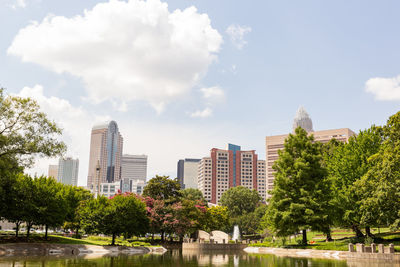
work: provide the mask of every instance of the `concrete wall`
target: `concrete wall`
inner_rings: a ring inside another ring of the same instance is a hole
[[[183,243],[182,245],[182,249],[185,250],[194,250],[205,251],[222,250],[226,250],[227,251],[232,250],[239,251],[237,250],[242,250],[248,246],[245,244],[221,244],[201,243]]]

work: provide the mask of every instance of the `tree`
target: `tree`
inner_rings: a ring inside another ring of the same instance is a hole
[[[66,149],[65,144],[57,139],[57,135],[61,135],[61,129],[53,122],[48,119],[45,113],[41,112],[38,104],[33,99],[7,95],[4,94],[4,89],[0,89],[0,161],[12,159],[17,160],[20,166],[31,166],[34,161],[34,157],[41,156],[53,157],[62,154]]]
[[[35,188],[35,194],[34,198],[38,217],[33,221],[37,225],[45,225],[45,239],[47,240],[49,227],[56,227],[61,226],[64,222],[66,217],[67,204],[63,196],[63,185],[57,182],[54,178],[50,177],[41,176],[34,179],[33,181],[33,185]]]
[[[252,212],[248,213],[244,213],[243,215],[231,219],[231,225],[238,225],[241,232],[241,233],[249,235],[251,234],[255,234],[264,230],[262,229],[261,228],[261,223],[262,219],[265,214],[267,209],[267,205],[263,204],[259,204],[259,206]]]
[[[167,204],[171,203],[176,202],[181,195],[180,192],[180,185],[177,179],[169,179],[169,176],[160,176],[156,175],[156,177],[152,178],[145,187],[143,193],[144,197],[148,196],[154,199],[158,199],[165,200]]]
[[[228,208],[224,206],[215,206],[213,207],[207,208],[207,218],[203,226],[204,230],[208,232],[215,231],[213,230],[218,230],[226,232],[230,231],[230,224],[229,217]]]
[[[22,172],[24,167],[32,166],[35,157],[47,156],[51,157],[61,155],[66,149],[65,144],[56,138],[61,134],[61,129],[53,122],[48,119],[45,113],[41,112],[39,106],[33,99],[14,96],[5,95],[4,89],[0,88],[0,218],[4,218],[8,216],[9,209],[12,205],[13,197],[11,188],[17,176]]]
[[[81,209],[80,213],[82,221],[82,225],[87,233],[100,233],[112,236],[112,245],[115,245],[115,240],[117,236],[124,234],[127,236],[137,235],[145,233],[148,229],[148,219],[146,215],[146,210],[145,203],[134,195],[129,193],[127,194],[118,194],[110,199],[101,196],[96,199],[89,199]]]
[[[206,201],[204,197],[202,192],[198,189],[190,188],[185,188],[187,189],[180,190],[181,198],[185,200],[189,200],[196,201],[198,200],[202,202],[202,203],[206,203]]]
[[[400,226],[400,135],[400,111],[389,118],[386,125],[382,129],[382,139],[380,135],[375,138],[378,144],[374,146],[376,154],[371,153],[366,164],[368,167],[366,172],[361,179],[357,180],[354,186],[359,194],[358,205],[360,212],[360,222],[366,225],[389,226],[397,230]]]
[[[258,204],[261,200],[261,198],[256,190],[251,190],[245,187],[241,186],[236,186],[238,187],[233,187],[223,193],[220,200],[220,205],[227,207],[230,215],[234,217],[239,216],[245,213],[253,212]]]
[[[361,132],[356,136],[349,137],[348,143],[338,145],[332,150],[325,152],[324,162],[325,162],[330,180],[332,184],[332,210],[334,215],[334,221],[337,226],[346,227],[351,227],[358,237],[364,236],[360,229],[361,226],[366,226],[368,236],[370,234],[368,226],[374,223],[372,219],[368,220],[362,219],[364,213],[360,208],[360,202],[363,197],[360,191],[360,186],[357,182],[369,171],[372,165],[368,159],[379,151],[382,141],[382,128],[373,126]]]
[[[79,231],[81,227],[79,215],[78,210],[81,203],[90,199],[94,197],[93,196],[90,191],[87,190],[80,187],[73,186],[69,185],[65,185],[63,188],[63,195],[66,202],[65,221],[64,228],[74,229],[76,238],[79,236]]]
[[[329,225],[326,209],[328,200],[326,196],[330,189],[329,185],[325,184],[326,171],[321,164],[322,160],[322,144],[314,141],[313,135],[308,136],[307,132],[299,126],[295,131],[295,135],[290,133],[284,144],[284,149],[279,151],[279,156],[272,167],[275,171],[274,188],[271,192],[266,218],[269,227],[277,236],[285,236],[296,233],[302,230],[303,234],[303,243],[307,244],[307,229],[313,229],[320,230],[322,225]]]

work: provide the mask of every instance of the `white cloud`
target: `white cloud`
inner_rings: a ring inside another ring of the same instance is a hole
[[[11,3],[13,4],[10,4],[10,7],[14,9],[21,8],[25,8],[27,5],[25,0],[16,0]]]
[[[214,101],[219,101],[224,99],[225,95],[224,91],[219,87],[217,86],[213,86],[215,87],[202,88],[199,90],[203,93],[203,97],[206,99]]]
[[[399,76],[392,78],[373,78],[369,79],[366,83],[365,90],[370,93],[374,94],[376,99],[379,100],[384,100],[388,101],[395,100],[400,100],[400,74]]]
[[[209,107],[207,107],[203,110],[199,110],[194,112],[189,115],[192,117],[199,118],[203,118],[210,117],[212,114],[212,109]]]
[[[131,0],[127,1],[111,0],[109,2],[97,4],[93,9],[84,11],[84,15],[79,15],[69,18],[61,16],[48,16],[41,22],[34,22],[19,31],[8,50],[8,54],[18,56],[25,62],[33,62],[57,73],[68,73],[81,78],[85,85],[89,99],[97,103],[107,100],[117,101],[125,104],[134,100],[144,100],[151,104],[158,112],[162,111],[168,102],[188,92],[206,73],[209,65],[214,61],[222,43],[222,38],[218,31],[212,28],[208,14],[200,14],[195,7],[169,12],[167,4],[157,0]]]
[[[230,36],[231,41],[238,50],[242,49],[247,43],[246,39],[245,41],[244,39],[244,35],[251,32],[252,31],[251,27],[245,26],[236,25],[232,24],[226,29],[226,33]]]

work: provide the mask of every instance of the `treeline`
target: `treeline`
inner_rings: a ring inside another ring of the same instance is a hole
[[[327,236],[327,240],[331,240],[330,231],[332,227],[352,228],[358,237],[372,236],[370,227],[390,227],[398,230],[400,222],[400,112],[389,118],[385,126],[373,126],[368,129],[361,131],[355,136],[350,137],[347,143],[338,142],[334,139],[325,145],[315,141],[313,136],[307,134],[305,130],[299,128],[285,140],[284,148],[279,153],[279,157],[273,166],[275,173],[274,187],[267,211],[263,219],[262,226],[277,236],[286,236],[303,232],[303,243],[307,243],[307,229],[324,232]]]
[[[95,198],[89,191],[79,187],[61,184],[52,178],[44,177],[33,177],[23,174],[19,174],[14,177],[8,177],[7,183],[0,183],[0,188],[4,193],[4,198],[8,201],[3,203],[0,210],[0,218],[15,223],[16,237],[22,224],[26,226],[28,240],[33,226],[44,226],[46,240],[49,227],[74,231],[77,238],[81,229],[88,234],[102,234],[112,236],[112,245],[118,236],[129,238],[133,236],[142,236],[149,233],[153,236],[160,233],[161,241],[165,241],[167,235],[171,238],[178,238],[181,242],[184,236],[194,237],[198,229],[209,231],[217,230],[230,231],[232,222],[229,218],[228,208],[224,206],[208,207],[201,192],[196,189],[189,189],[181,190],[178,182],[165,176],[157,176],[149,181],[142,196],[129,193],[121,194],[120,192],[109,198],[102,196]],[[241,206],[246,206],[245,210],[234,209],[234,205],[240,205],[234,201],[227,204],[238,214],[254,210],[259,198],[257,193],[244,188],[237,188],[230,193],[239,189],[244,192],[239,193],[235,198],[241,198]],[[231,198],[228,191],[225,197],[225,201],[229,202]],[[252,200],[252,205],[247,201]]]
[[[1,184],[4,193],[3,197],[8,201],[2,203],[0,218],[15,223],[16,235],[18,237],[20,227],[23,222],[26,226],[28,240],[33,226],[44,226],[45,230],[45,239],[47,239],[48,228],[65,227],[63,228],[73,229],[78,233],[80,226],[80,216],[78,216],[78,211],[82,202],[91,199],[92,195],[89,191],[79,187],[64,185],[56,181],[55,179],[42,176],[34,178],[28,175],[20,174],[14,178],[9,177],[7,183]]]

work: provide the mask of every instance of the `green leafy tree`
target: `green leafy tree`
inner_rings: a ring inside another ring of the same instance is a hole
[[[274,163],[273,168],[276,172],[274,182],[274,188],[271,192],[266,218],[267,225],[277,236],[285,236],[302,231],[303,233],[303,243],[307,244],[307,229],[321,230],[324,225],[329,225],[326,209],[328,205],[327,193],[330,189],[330,185],[326,183],[326,171],[322,165],[322,144],[314,141],[313,135],[308,136],[307,132],[299,126],[295,131],[295,135],[290,133],[284,144],[284,149],[279,151],[279,157]]]
[[[49,227],[57,227],[62,226],[64,222],[66,217],[67,204],[63,196],[63,185],[57,182],[54,178],[50,177],[41,176],[34,179],[33,181],[33,185],[35,189],[35,194],[34,198],[38,217],[33,221],[37,225],[45,225],[45,239],[47,240]]]
[[[40,108],[36,101],[29,98],[24,98],[15,96],[5,95],[3,89],[0,89],[0,161],[12,158],[18,160],[19,165],[24,166],[31,166],[34,161],[34,157],[41,156],[53,157],[62,154],[66,149],[65,144],[57,139],[57,135],[61,135],[61,129],[53,122],[48,119],[46,114],[40,111]]]
[[[180,185],[177,179],[169,179],[169,176],[158,176],[157,174],[155,178],[150,179],[148,183],[145,187],[143,191],[143,195],[144,197],[148,196],[154,199],[158,199],[165,200],[167,204],[179,201],[178,200],[181,195],[180,190]]]
[[[79,231],[81,227],[79,215],[78,210],[81,203],[90,199],[94,197],[93,196],[90,191],[77,186],[65,185],[63,188],[63,195],[66,202],[65,219],[64,229],[73,229],[75,232],[75,236],[78,237],[79,235]]]
[[[230,231],[230,224],[229,217],[228,208],[224,206],[212,206],[214,207],[207,208],[207,218],[203,226],[203,230],[210,232],[216,230],[218,230],[226,232]]]
[[[360,202],[363,198],[358,181],[371,169],[372,164],[368,159],[379,151],[382,141],[382,128],[373,126],[361,132],[356,136],[350,137],[348,143],[336,145],[336,149],[326,150],[324,159],[332,186],[332,208],[330,209],[334,215],[334,221],[337,226],[344,227],[351,227],[358,237],[364,236],[360,229],[361,226],[366,226],[367,235],[370,235],[369,226],[374,224],[373,218],[363,220],[363,212],[360,208]]]
[[[236,186],[238,187],[233,187],[223,193],[220,199],[220,204],[228,208],[229,215],[234,217],[239,216],[243,214],[252,212],[256,209],[257,205],[261,200],[261,198],[256,190],[251,190],[245,187],[241,186]]]
[[[378,143],[374,146],[376,154],[371,153],[366,164],[368,166],[367,171],[363,177],[355,182],[355,187],[359,195],[358,206],[360,213],[360,223],[367,225],[389,226],[397,230],[400,226],[400,135],[400,111],[394,115],[390,117],[387,123],[382,129],[383,133],[382,144],[379,143],[380,139],[376,137]]]
[[[66,148],[64,143],[58,140],[57,136],[61,135],[61,129],[53,122],[48,119],[45,113],[41,112],[39,106],[34,100],[5,94],[4,89],[0,88],[0,218],[4,219],[15,201],[13,198],[11,187],[19,173],[22,172],[24,167],[32,166],[35,157],[51,157],[60,155],[64,152]]]
[[[202,203],[206,203],[206,201],[204,197],[202,192],[198,189],[190,188],[185,188],[187,189],[180,190],[181,198],[181,199],[188,200],[197,201],[201,201]]]
[[[89,233],[100,233],[112,236],[112,245],[115,245],[115,241],[116,237],[124,234],[128,236],[144,234],[148,229],[149,220],[146,214],[146,207],[144,202],[143,202],[133,194],[118,194],[110,199],[103,197],[88,200],[81,208],[80,213],[83,228]]]
[[[261,222],[265,214],[267,209],[267,205],[263,204],[259,204],[259,205],[254,211],[249,213],[245,213],[235,218],[232,218],[231,223],[231,225],[238,225],[241,232],[242,234],[253,235],[264,231],[261,227]]]

